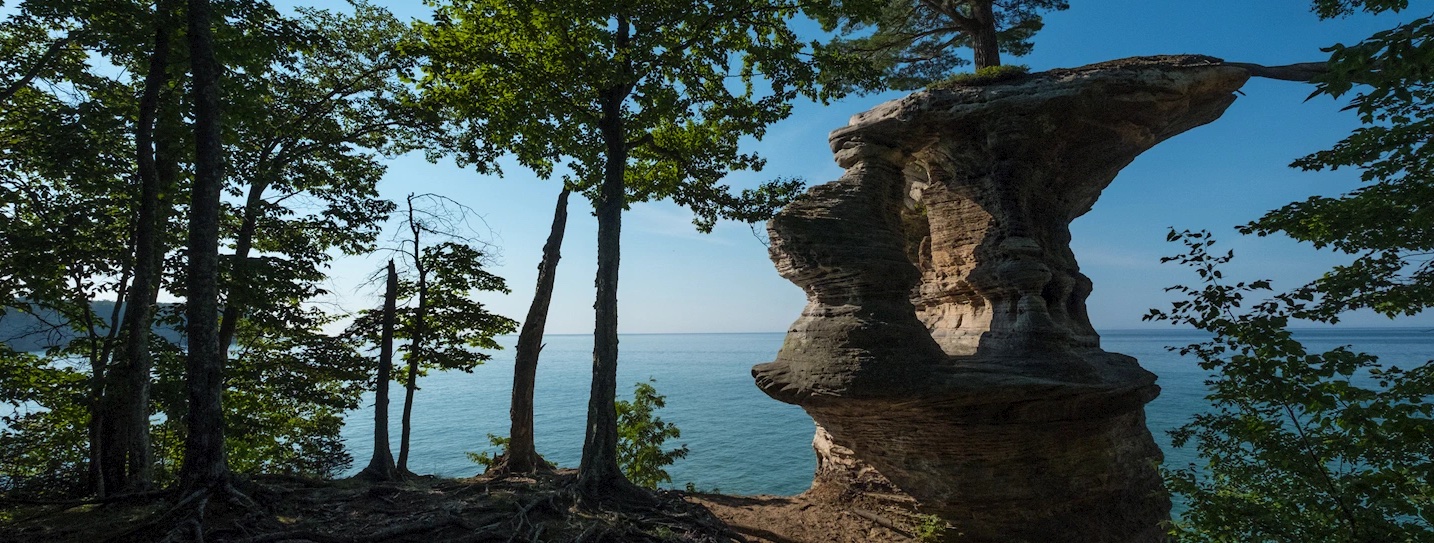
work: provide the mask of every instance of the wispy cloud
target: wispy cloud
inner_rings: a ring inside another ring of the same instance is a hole
[[[659,202],[636,205],[626,214],[633,230],[649,234],[721,245],[732,245],[732,241],[716,234],[705,234],[698,231],[692,221],[694,216],[690,211],[670,203]]]

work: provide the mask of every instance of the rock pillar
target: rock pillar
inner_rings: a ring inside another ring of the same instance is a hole
[[[1069,223],[1089,210],[1103,189],[1140,153],[1175,135],[1220,117],[1249,73],[1205,56],[1138,58],[1030,75],[996,84],[922,91],[859,115],[831,136],[832,149],[846,173],[836,181],[814,187],[770,222],[771,254],[778,271],[807,293],[808,305],[791,328],[776,360],[753,369],[759,387],[776,399],[804,407],[843,453],[820,459],[819,486],[870,468],[955,526],[963,541],[1018,542],[1141,542],[1161,540],[1170,505],[1155,468],[1162,456],[1145,425],[1143,406],[1158,394],[1155,378],[1130,357],[1103,351],[1085,312],[1092,281],[1081,274],[1069,246]]]

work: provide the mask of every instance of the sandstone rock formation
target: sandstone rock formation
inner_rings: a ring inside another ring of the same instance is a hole
[[[1145,425],[1143,406],[1158,394],[1155,377],[1127,356],[1103,351],[1084,307],[1092,282],[1081,274],[1069,246],[1071,221],[1089,211],[1101,192],[1137,155],[1170,137],[1220,117],[1250,73],[1205,56],[1138,58],[1024,76],[1014,81],[919,92],[856,116],[830,138],[844,177],[814,188],[770,222],[771,254],[780,274],[805,289],[809,304],[791,328],[776,361],[753,368],[759,386],[773,398],[802,406],[831,437],[826,450],[848,450],[923,505],[953,523],[966,541],[1037,542],[1140,542],[1161,540],[1170,505],[1155,468],[1162,456]],[[862,472],[848,457],[821,458],[826,475]]]

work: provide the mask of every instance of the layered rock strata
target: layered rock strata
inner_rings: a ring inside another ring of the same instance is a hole
[[[827,479],[873,467],[903,491],[954,524],[963,541],[1096,542],[1159,541],[1170,504],[1155,469],[1162,456],[1145,425],[1143,406],[1158,394],[1155,377],[1130,357],[1102,351],[1084,305],[1093,288],[1071,253],[1069,223],[1089,210],[1101,192],[1137,155],[1170,137],[1220,117],[1249,73],[1206,56],[1137,58],[1031,75],[994,84],[922,91],[856,116],[848,126],[831,133],[831,146],[846,175],[814,188],[770,222],[771,255],[780,274],[805,289],[809,303],[791,328],[776,360],[753,368],[758,385],[772,398],[802,406],[831,437],[817,436],[851,455],[819,459]]]

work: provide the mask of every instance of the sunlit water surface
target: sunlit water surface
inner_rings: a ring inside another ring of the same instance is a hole
[[[630,397],[633,383],[651,378],[668,404],[658,415],[679,427],[691,454],[668,469],[676,487],[690,482],[702,489],[717,489],[730,494],[797,494],[808,487],[815,464],[811,446],[814,423],[800,408],[772,400],[757,389],[749,372],[752,365],[772,360],[782,343],[783,333],[727,334],[622,335],[620,341],[619,396]],[[507,348],[473,373],[436,373],[421,379],[414,407],[410,470],[452,477],[474,475],[482,469],[468,460],[464,452],[489,450],[487,434],[507,435],[514,336],[501,341]],[[591,335],[556,335],[547,337],[538,372],[535,405],[536,446],[541,454],[562,466],[576,466],[580,458],[591,373]],[[1206,407],[1204,373],[1192,360],[1167,351],[1166,347],[1198,341],[1198,333],[1173,330],[1103,331],[1101,344],[1106,350],[1131,355],[1160,377],[1161,396],[1147,406],[1148,423],[1158,443],[1166,450],[1166,466],[1181,467],[1197,460],[1189,450],[1172,450],[1167,432]],[[1311,352],[1346,345],[1380,356],[1383,362],[1406,366],[1432,358],[1434,331],[1423,329],[1338,329],[1299,332]],[[353,473],[364,465],[372,452],[372,398],[367,396],[364,409],[350,413],[343,434],[355,459]],[[397,455],[398,417],[402,408],[401,389],[396,388],[391,410],[393,445]]]

